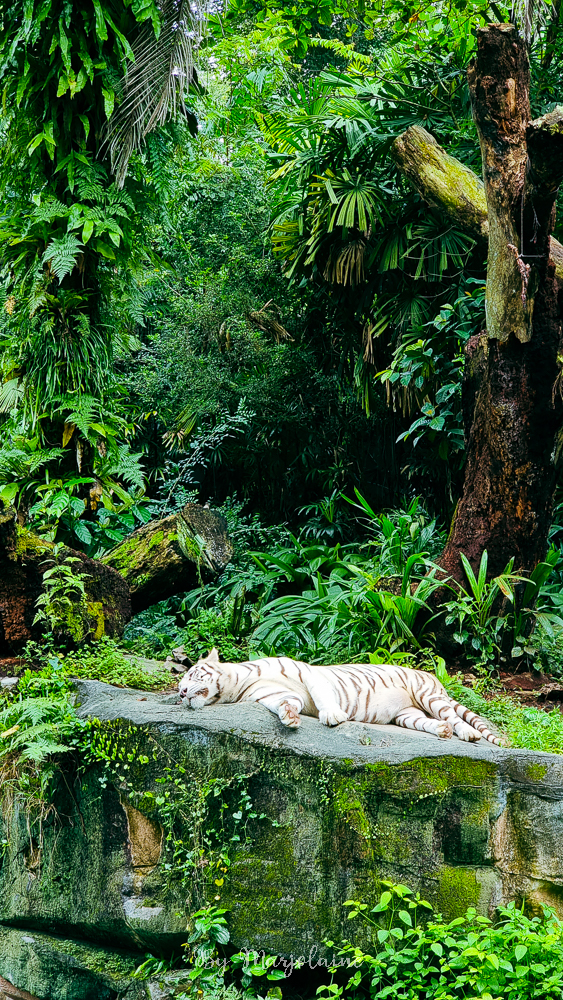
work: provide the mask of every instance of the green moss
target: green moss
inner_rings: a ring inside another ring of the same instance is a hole
[[[36,554],[42,555],[52,550],[53,546],[52,544],[34,533],[27,528],[17,525],[16,555],[21,557],[25,555]]]
[[[481,891],[475,869],[469,867],[445,866],[438,873],[438,886],[435,898],[435,906],[438,911],[447,914],[449,918],[464,915],[469,905],[478,908]]]
[[[497,766],[493,763],[458,757],[451,756],[436,758],[417,758],[403,764],[367,763],[364,767],[377,779],[377,783],[390,794],[410,794],[418,798],[423,796],[446,792],[454,787],[490,787],[497,779]]]
[[[546,777],[548,770],[547,766],[536,763],[530,763],[526,769],[526,774],[532,781],[542,781]]]
[[[147,547],[149,550],[157,546],[161,545],[164,540],[164,530],[159,530],[149,537]],[[174,536],[172,534],[172,539]]]
[[[195,562],[196,564],[202,561],[202,546],[198,544],[189,531],[189,530],[182,517],[178,517],[177,523],[178,529],[178,542],[183,553],[187,558]]]
[[[126,571],[137,563],[138,559],[138,552],[142,545],[137,538],[132,540],[127,540],[121,543],[116,550],[112,550],[105,559],[103,556],[101,562],[107,562],[120,572]]]
[[[90,626],[91,636],[95,641],[99,641],[105,634],[105,617],[102,602],[89,601],[87,604],[87,612],[89,616],[95,623],[95,627]]]
[[[336,815],[342,817],[350,827],[369,843],[372,835],[370,823],[365,812],[364,805],[359,796],[359,790],[358,783],[353,780],[342,779],[336,782],[333,801]]]

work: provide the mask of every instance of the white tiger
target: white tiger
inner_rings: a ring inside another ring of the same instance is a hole
[[[408,729],[424,731],[442,738],[450,738],[454,733],[462,740],[472,742],[483,738],[502,747],[502,741],[493,735],[478,716],[451,698],[436,677],[424,671],[391,665],[356,665],[314,666],[285,657],[272,657],[237,663],[219,663],[218,650],[214,649],[187,672],[179,683],[179,693],[184,703],[195,709],[211,704],[253,701],[263,705],[279,717],[284,726],[295,727],[300,726],[300,714],[317,717],[323,725],[334,726],[348,720],[367,723],[394,724]]]

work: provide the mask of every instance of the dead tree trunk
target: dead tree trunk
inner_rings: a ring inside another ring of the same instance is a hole
[[[484,549],[488,549],[490,574],[499,574],[513,555],[516,570],[531,570],[545,554],[550,523],[555,476],[554,450],[563,412],[559,383],[558,351],[561,331],[554,263],[550,258],[550,237],[553,226],[557,191],[563,176],[563,114],[556,112],[530,123],[528,51],[512,25],[492,25],[479,31],[477,56],[468,72],[475,119],[480,135],[489,225],[489,243],[486,300],[486,333],[481,336],[472,366],[480,382],[475,388],[475,404],[468,442],[468,457],[464,487],[441,564],[455,578],[462,579],[461,551],[476,568]]]
[[[530,122],[528,55],[513,25],[498,24],[479,30],[477,55],[468,70],[475,120],[480,134],[487,214],[484,218],[482,201],[472,185],[443,180],[449,165],[437,144],[433,154],[439,170],[425,171],[425,180],[416,184],[428,200],[441,205],[466,228],[484,237],[488,229],[489,242],[486,299],[486,331],[470,342],[464,405],[467,417],[467,462],[463,495],[457,507],[441,564],[454,579],[463,580],[460,553],[465,553],[475,569],[485,548],[489,553],[489,573],[496,576],[513,556],[516,570],[531,571],[546,552],[556,474],[557,441],[563,417],[558,356],[561,330],[555,260],[560,246],[551,240],[557,191],[563,177],[563,112],[557,111]],[[413,145],[412,135],[406,144],[404,136],[394,154],[399,161]]]

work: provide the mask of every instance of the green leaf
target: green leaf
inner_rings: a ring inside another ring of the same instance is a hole
[[[82,240],[85,245],[89,240],[92,235],[94,228],[94,224],[93,220],[89,219],[84,223],[82,231]]]
[[[106,116],[109,120],[113,112],[115,103],[115,91],[111,88],[102,87],[102,91],[104,100],[104,108]]]
[[[101,5],[100,0],[92,0],[94,6],[95,14],[96,32],[97,36],[100,41],[106,41],[108,37],[107,27]]]
[[[64,72],[59,78],[58,86],[56,96],[58,98],[64,95],[69,88],[69,83],[68,76]]]
[[[9,483],[0,489],[0,497],[5,503],[9,505],[14,500],[18,493],[19,488],[18,484],[14,483]]]
[[[466,556],[461,552],[460,558],[472,590],[475,597],[479,596],[479,589],[476,577]],[[486,552],[484,552],[481,561],[481,568],[483,563],[483,560],[486,556]],[[486,560],[485,562],[485,574],[486,572]],[[481,569],[479,574],[481,576]]]
[[[81,542],[87,545],[90,545],[92,541],[92,534],[85,522],[78,520],[74,523],[74,533]]]
[[[28,148],[28,155],[31,156],[35,149],[44,141],[45,137],[44,133],[40,133],[34,137],[28,145],[27,150]]]
[[[112,248],[107,245],[100,240],[96,240],[95,245],[96,251],[106,258],[111,260],[115,260],[116,258],[115,254]]]
[[[71,72],[71,61],[69,53],[69,39],[65,31],[62,16],[59,20],[59,35],[62,59],[67,73]]]
[[[16,104],[19,106],[22,100],[29,80],[28,76],[25,71],[20,78],[18,82],[16,93]]]
[[[85,136],[87,140],[90,132],[90,123],[87,116],[81,114],[78,116],[84,128]]]

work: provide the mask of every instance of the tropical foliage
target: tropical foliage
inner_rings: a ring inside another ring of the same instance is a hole
[[[77,13],[63,0],[30,0],[1,7],[0,68],[5,95],[1,121],[0,183],[5,207],[1,221],[0,500],[15,505],[33,533],[96,557],[151,518],[169,515],[191,499],[223,509],[237,540],[237,556],[220,580],[141,615],[128,629],[128,645],[160,656],[181,641],[196,655],[218,639],[229,656],[280,650],[318,661],[390,657],[415,664],[435,655],[440,627],[432,596],[440,589],[458,663],[488,678],[504,666],[555,666],[561,660],[560,544],[556,519],[552,551],[525,581],[510,562],[494,581],[487,579],[487,557],[452,591],[436,568],[462,483],[466,431],[462,385],[467,343],[484,327],[484,248],[422,201],[393,161],[392,143],[409,125],[424,125],[445,148],[478,173],[481,165],[465,75],[478,27],[492,14],[487,3],[352,5],[342,0],[300,0],[295,4],[230,0],[220,17],[213,7],[198,13],[181,0],[90,0]],[[560,82],[558,21],[544,12],[531,39],[532,101],[537,115],[553,107]],[[55,634],[56,604],[81,600],[73,563],[61,562],[37,611]],[[508,19],[508,5],[498,3],[493,16]]]

